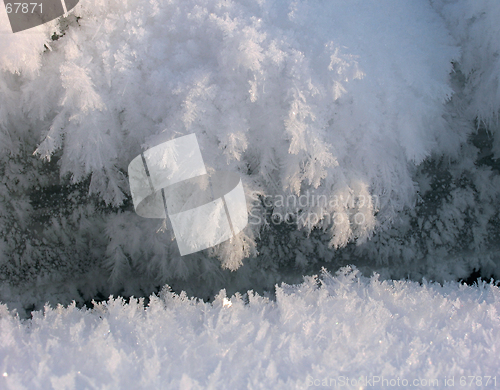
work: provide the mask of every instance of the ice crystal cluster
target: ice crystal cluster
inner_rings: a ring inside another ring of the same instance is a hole
[[[443,285],[402,281],[381,281],[375,276],[370,279],[362,277],[357,269],[343,269],[335,276],[325,273],[319,277],[307,277],[303,283],[295,286],[284,285],[276,289],[276,301],[251,292],[229,298],[222,290],[213,303],[206,303],[175,294],[165,288],[159,296],[151,296],[145,309],[143,301],[115,299],[96,305],[93,310],[78,309],[74,306],[52,308],[48,306],[43,311],[35,313],[29,323],[22,322],[8,311],[4,304],[0,306],[0,386],[4,389],[77,389],[106,388],[135,389],[243,389],[388,388],[495,388],[500,380],[498,363],[500,294],[498,287],[488,284],[473,288],[453,282]]]
[[[69,15],[14,35],[5,8],[0,5],[0,389],[166,389],[283,389],[327,387],[366,388],[439,388],[492,387],[499,385],[500,295],[495,283],[466,286],[453,281],[476,271],[499,279],[500,251],[500,4],[499,0],[81,0]],[[188,134],[195,134],[208,173],[229,171],[242,178],[250,223],[234,240],[182,257],[167,221],[142,218],[135,213],[127,173],[129,163],[147,149]]]
[[[126,292],[149,291],[168,282],[177,288],[210,295],[230,280],[237,287],[271,286],[290,269],[304,270],[318,262],[344,262],[385,266],[389,276],[443,280],[464,277],[475,268],[493,274],[498,261],[499,224],[498,220],[500,140],[498,118],[500,103],[500,4],[494,0],[379,0],[375,1],[195,0],[148,1],[82,0],[67,17],[13,35],[4,9],[0,13],[0,271],[3,301],[30,286],[43,286],[47,290],[71,280],[68,295],[90,297],[98,291]],[[243,179],[251,222],[238,238],[197,254],[180,257],[173,234],[164,221],[145,219],[134,214],[126,167],[141,152],[160,143],[188,134],[196,134],[208,172],[233,171]]]

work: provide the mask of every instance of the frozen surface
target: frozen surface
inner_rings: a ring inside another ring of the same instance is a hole
[[[159,297],[152,297],[146,309],[134,299],[128,305],[120,299],[97,305],[93,310],[80,310],[74,307],[45,308],[44,312],[34,312],[32,320],[22,322],[7,311],[5,306],[0,306],[0,388],[5,389],[112,389],[305,389],[313,380],[357,380],[362,376],[373,382],[364,388],[392,388],[374,380],[406,380],[415,388],[429,387],[430,381],[438,380],[436,388],[444,388],[444,380],[454,377],[456,389],[461,377],[470,375],[486,384],[487,376],[499,375],[500,323],[500,290],[489,284],[472,287],[452,283],[444,285],[398,281],[381,283],[376,276],[369,279],[361,277],[356,269],[345,268],[333,277],[325,273],[319,278],[308,276],[301,285],[276,287],[276,302],[253,294],[228,298],[222,290],[213,303],[202,303],[172,293],[165,289]],[[491,379],[488,388],[495,388]]]

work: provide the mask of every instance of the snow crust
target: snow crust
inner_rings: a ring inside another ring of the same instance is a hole
[[[47,305],[43,311],[34,312],[32,320],[20,321],[4,305],[0,306],[0,388],[5,389],[112,389],[293,389],[316,388],[312,381],[372,379],[371,386],[338,385],[327,388],[392,388],[383,382],[373,384],[373,379],[406,380],[417,388],[426,388],[425,381],[438,380],[436,388],[445,388],[444,380],[454,378],[456,389],[462,376],[496,376],[499,371],[498,351],[500,347],[500,292],[498,287],[485,283],[473,287],[451,283],[443,285],[402,281],[379,281],[377,275],[367,280],[356,269],[344,268],[334,276],[325,272],[319,277],[306,277],[301,285],[276,287],[276,301],[250,292],[228,298],[222,290],[211,304],[171,293],[166,287],[158,297],[152,295],[146,309],[142,299],[126,303],[120,298],[97,304],[91,311],[73,306],[52,308]]]

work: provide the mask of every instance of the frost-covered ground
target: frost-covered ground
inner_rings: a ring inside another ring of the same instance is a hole
[[[113,299],[90,310],[80,310],[74,306],[51,308],[35,313],[32,320],[23,322],[9,313],[5,306],[0,306],[0,388],[8,389],[301,389],[321,387],[325,388],[446,388],[464,388],[463,380],[469,388],[495,388],[500,385],[500,362],[498,358],[500,347],[500,289],[488,283],[473,287],[451,283],[443,285],[400,281],[390,282],[364,278],[356,270],[345,268],[333,277],[326,273],[319,277],[307,277],[301,285],[277,287],[275,301],[252,293],[228,298],[223,290],[211,304],[177,295],[165,289],[158,297],[152,296],[144,309],[143,300],[126,303],[121,299]]]

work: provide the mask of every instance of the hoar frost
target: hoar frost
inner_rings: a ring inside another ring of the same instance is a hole
[[[4,185],[0,187],[3,238],[0,242],[2,276],[17,281],[57,273],[61,279],[87,272],[105,273],[121,289],[132,276],[140,274],[160,285],[168,281],[186,281],[195,276],[211,287],[229,276],[218,268],[236,270],[247,264],[242,279],[262,279],[261,270],[273,270],[285,258],[302,267],[319,259],[329,260],[350,243],[367,246],[365,252],[383,261],[416,258],[421,261],[430,250],[435,258],[443,255],[438,243],[459,241],[461,232],[449,232],[441,226],[413,251],[414,237],[405,233],[419,225],[407,215],[434,179],[418,170],[435,157],[460,161],[465,153],[473,180],[495,180],[476,173],[472,146],[463,148],[474,128],[456,122],[462,101],[454,96],[469,92],[452,83],[453,63],[463,62],[462,72],[472,69],[467,59],[480,34],[472,28],[467,43],[454,29],[450,9],[460,10],[464,1],[418,1],[385,0],[357,2],[333,1],[138,1],[81,1],[68,18],[16,34],[9,33],[6,15],[0,13],[1,42],[0,113],[1,163]],[[131,159],[160,142],[193,133],[197,136],[208,171],[233,171],[241,176],[249,203],[269,197],[300,197],[310,192],[326,199],[325,207],[309,203],[302,207],[254,207],[256,221],[238,238],[186,260],[178,254],[172,233],[164,224],[141,219],[132,210],[126,170]],[[479,111],[481,93],[497,73],[485,64],[495,56],[497,40],[490,38],[476,66],[483,71],[468,79],[475,96],[470,111],[483,118],[493,110]],[[458,227],[462,218],[449,215],[464,210],[463,203],[475,208],[473,189],[454,191],[451,206],[436,218]],[[288,215],[295,225],[281,237],[272,235],[268,224],[273,215]],[[488,221],[482,221],[475,235],[483,237]],[[485,190],[491,206],[496,196],[494,188]],[[367,242],[373,235],[390,231],[373,243]],[[495,3],[481,2],[483,9],[497,9]],[[401,240],[389,229],[396,224]],[[321,233],[317,242],[308,238]]]

